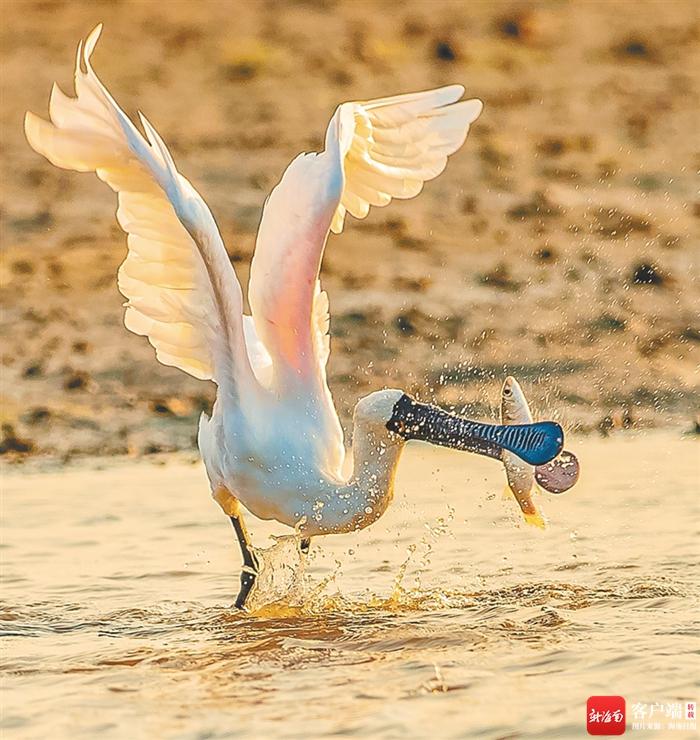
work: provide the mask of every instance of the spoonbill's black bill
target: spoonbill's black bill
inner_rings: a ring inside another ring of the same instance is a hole
[[[477,453],[499,459],[503,450],[511,452],[529,464],[536,465],[547,463],[558,455],[563,447],[564,436],[562,428],[556,423],[550,421],[510,426],[479,423],[445,411],[432,405],[419,403],[405,393],[394,407],[394,412],[387,426],[389,430],[397,433],[406,439],[423,440],[434,444]]]

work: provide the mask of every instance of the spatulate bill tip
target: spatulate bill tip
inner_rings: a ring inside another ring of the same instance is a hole
[[[558,494],[564,493],[574,486],[578,480],[580,472],[580,467],[577,457],[572,453],[564,450],[557,457],[545,464],[536,466],[535,471],[535,478],[540,487],[551,493]]]

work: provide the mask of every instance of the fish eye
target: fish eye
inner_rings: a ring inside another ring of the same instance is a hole
[[[512,391],[510,387],[505,387],[503,391],[504,393],[504,395],[508,396],[512,394]]]

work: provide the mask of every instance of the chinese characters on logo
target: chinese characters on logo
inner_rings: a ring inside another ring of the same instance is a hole
[[[626,726],[625,715],[626,711],[625,700],[622,696],[591,696],[587,702],[587,730],[590,735],[596,735],[607,736],[624,734]]]
[[[646,703],[636,702],[632,704],[632,730],[697,730],[696,717],[696,702],[687,701],[683,702],[676,701],[674,702],[660,702]]]
[[[670,730],[697,730],[697,701],[669,701],[667,702],[633,702],[630,708],[631,722],[630,729],[655,731]],[[626,728],[626,709],[625,698],[618,696],[590,696],[587,702],[586,715],[587,732],[591,735],[608,736],[625,734]]]

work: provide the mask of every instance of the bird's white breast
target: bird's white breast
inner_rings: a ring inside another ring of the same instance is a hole
[[[226,415],[224,424],[215,414],[204,433],[200,430],[200,449],[212,484],[221,484],[232,492],[251,513],[262,519],[274,519],[293,528],[299,520],[305,503],[314,498],[322,499],[333,494],[340,482],[336,477],[336,471],[326,470],[326,448],[322,424],[310,413],[285,412],[278,407],[267,418],[266,424],[259,419],[253,425],[235,415]]]

